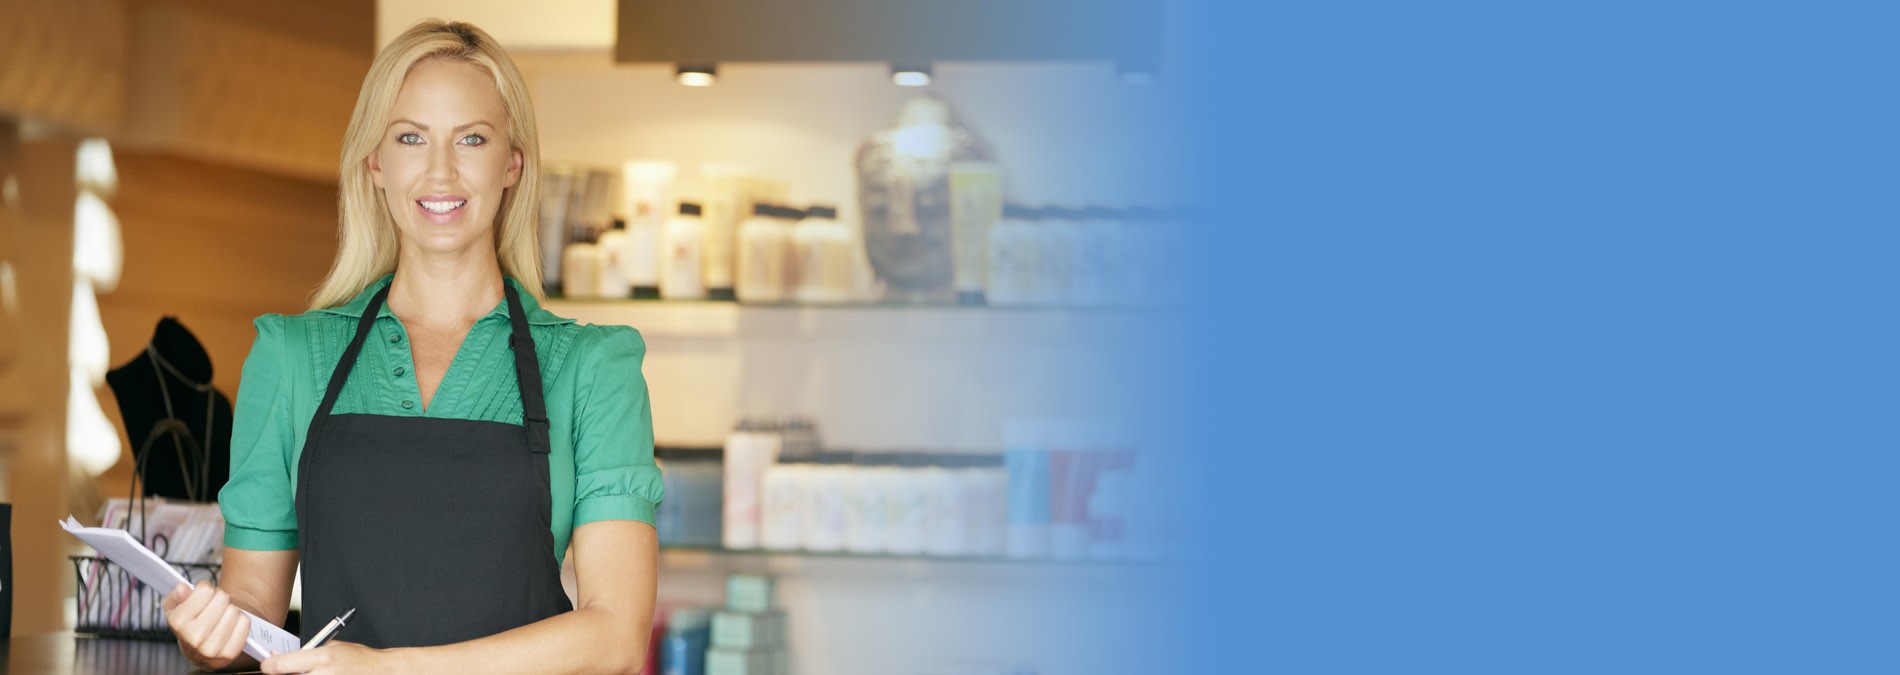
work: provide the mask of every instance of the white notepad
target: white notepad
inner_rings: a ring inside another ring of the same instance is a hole
[[[168,593],[179,584],[189,584],[187,577],[125,531],[120,529],[83,527],[70,516],[61,523],[62,528],[89,544],[103,556],[129,572],[140,581],[162,594]],[[298,638],[279,627],[246,611],[250,621],[249,635],[244,648],[245,653],[261,661],[272,655],[296,651],[300,648]]]

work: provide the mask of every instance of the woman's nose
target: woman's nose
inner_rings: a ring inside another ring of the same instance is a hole
[[[452,145],[438,144],[428,152],[428,165],[426,169],[426,177],[434,181],[444,182],[451,181],[457,177]]]

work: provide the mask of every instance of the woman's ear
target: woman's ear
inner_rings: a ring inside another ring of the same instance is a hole
[[[512,188],[518,183],[524,161],[523,153],[517,148],[511,148],[509,163],[503,188]]]
[[[380,156],[378,152],[372,152],[365,161],[365,163],[369,171],[374,186],[379,189],[384,188],[383,176],[380,164]]]

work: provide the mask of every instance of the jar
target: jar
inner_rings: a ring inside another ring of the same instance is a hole
[[[905,461],[903,465],[890,470],[885,482],[886,517],[886,553],[912,555],[924,552],[924,530],[926,507],[926,497],[920,469],[908,465],[915,462]]]
[[[759,202],[753,206],[753,213],[739,228],[736,291],[737,300],[752,303],[773,303],[786,301],[791,287],[789,279],[793,264],[792,223],[802,212],[773,204]]]
[[[872,466],[858,466],[848,472],[843,481],[846,498],[844,549],[859,553],[876,553],[885,549],[887,535],[886,482],[892,470],[886,467]]]
[[[701,263],[701,248],[703,236],[700,204],[693,202],[681,202],[676,216],[667,223],[662,244],[660,295],[667,299],[703,299],[708,295],[702,282]]]
[[[808,481],[802,532],[802,542],[804,550],[816,552],[833,552],[842,550],[845,536],[847,503],[844,488],[844,474],[850,469],[831,464],[821,464],[807,469]]]
[[[923,524],[925,553],[940,556],[956,556],[965,554],[966,533],[959,481],[951,471],[940,466],[932,466],[920,470],[920,482],[924,498],[924,511]]]
[[[799,302],[820,303],[836,303],[848,301],[853,297],[855,267],[859,260],[860,251],[850,228],[836,219],[836,208],[815,204],[806,210],[806,216],[796,226],[793,234],[795,291],[794,296]]]
[[[991,229],[988,242],[989,259],[985,271],[985,299],[988,304],[999,306],[1015,306],[1029,304],[1034,298],[1035,269],[1038,258],[1036,243],[1029,229],[1037,215],[1035,210],[1021,205],[1009,204],[1003,207],[1002,218]]]
[[[765,469],[762,475],[760,497],[760,548],[779,551],[797,550],[804,535],[803,515],[810,491],[809,470],[804,464],[777,464]]]

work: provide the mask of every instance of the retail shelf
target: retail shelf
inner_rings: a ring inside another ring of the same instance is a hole
[[[546,305],[551,312],[588,323],[632,325],[649,337],[710,338],[758,338],[935,341],[1027,340],[1032,342],[1086,340],[1126,335],[1176,318],[1179,310],[1159,308],[1035,307],[996,307],[883,303],[861,304],[754,304],[712,301],[551,299]]]
[[[794,550],[730,549],[722,547],[666,545],[660,547],[663,558],[669,558],[671,562],[698,563],[717,557],[745,559],[776,558],[791,560],[836,560],[897,562],[909,564],[980,565],[1152,568],[1177,566],[1184,563],[1169,560],[1024,558],[997,556],[956,556],[892,554],[885,553],[825,552]]]

